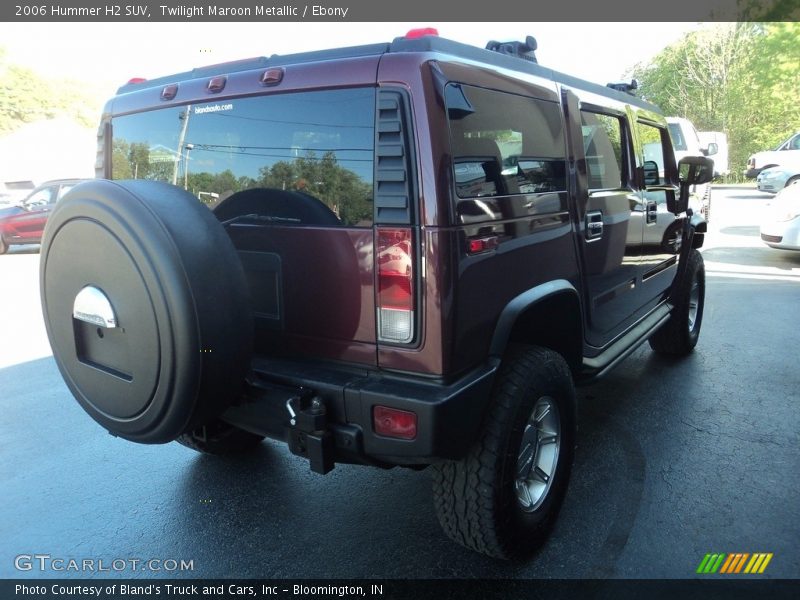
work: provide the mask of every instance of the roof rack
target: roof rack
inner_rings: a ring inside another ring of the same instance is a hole
[[[638,82],[636,79],[632,79],[629,83],[625,82],[615,83],[610,83],[606,84],[606,87],[622,92],[627,93],[631,95],[635,95],[634,92],[638,87]]]
[[[532,36],[527,36],[524,42],[515,41],[509,42],[505,42],[489,41],[485,48],[488,50],[520,58],[535,63],[539,63],[534,53],[538,46],[536,39]]]

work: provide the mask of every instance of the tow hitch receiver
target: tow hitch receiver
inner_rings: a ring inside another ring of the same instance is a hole
[[[318,397],[314,397],[309,400],[307,396],[293,398],[287,401],[286,407],[290,415],[290,421],[288,445],[291,452],[296,455],[306,458],[310,461],[311,470],[320,474],[326,474],[335,467],[334,458],[335,447],[333,434],[326,428],[327,420],[327,412],[323,401]]]

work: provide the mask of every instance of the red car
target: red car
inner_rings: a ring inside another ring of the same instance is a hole
[[[40,243],[48,216],[58,200],[68,191],[83,180],[79,179],[61,179],[46,182],[36,188],[17,206],[6,208],[0,211],[0,254],[4,254],[12,244],[36,244]]]

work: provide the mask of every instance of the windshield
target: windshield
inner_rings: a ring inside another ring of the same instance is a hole
[[[345,226],[370,226],[372,218],[374,123],[375,89],[345,89],[307,92],[234,99],[168,108],[118,117],[113,120],[112,179],[147,179],[163,181],[184,188],[212,207],[232,194],[248,189],[265,188],[293,192],[296,199],[311,196],[324,203]]]

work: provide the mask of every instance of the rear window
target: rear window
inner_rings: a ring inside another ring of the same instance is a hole
[[[167,108],[118,117],[113,120],[112,179],[146,179],[164,181],[186,189],[207,205],[213,206],[238,192],[255,189],[288,191],[280,196],[284,202],[314,203],[316,211],[330,211],[332,219],[344,226],[371,226],[372,220],[375,90],[371,88],[317,91],[233,99]]]

